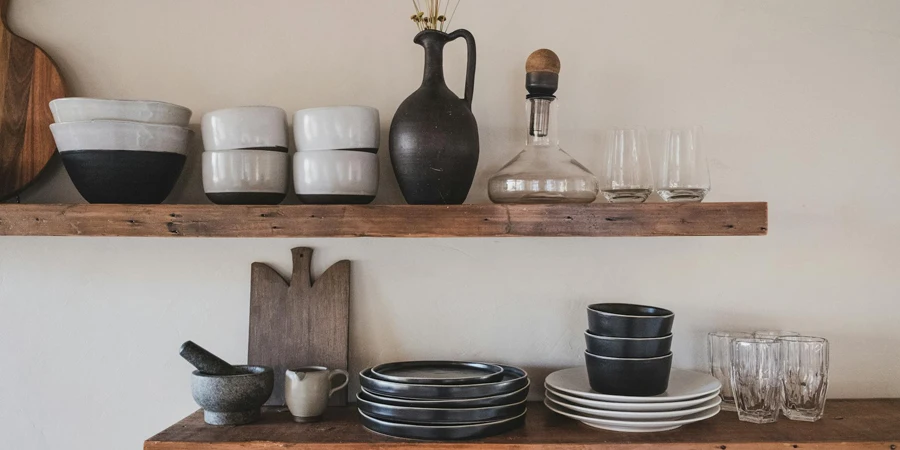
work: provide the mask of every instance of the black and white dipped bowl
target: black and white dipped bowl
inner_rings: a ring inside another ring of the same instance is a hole
[[[64,165],[79,193],[90,203],[161,204],[171,192],[183,170],[193,133],[189,128],[177,126],[152,124],[125,121],[96,120],[88,122],[55,123],[50,126]]]

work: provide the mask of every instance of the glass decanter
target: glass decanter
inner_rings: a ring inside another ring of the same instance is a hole
[[[593,203],[599,194],[599,181],[590,171],[560,148],[557,132],[558,103],[554,95],[558,85],[559,61],[550,50],[540,50],[529,57],[526,85],[530,93],[527,100],[528,134],[525,149],[489,180],[489,197],[495,203],[547,204],[562,203]],[[548,60],[549,64],[542,64],[534,58]]]

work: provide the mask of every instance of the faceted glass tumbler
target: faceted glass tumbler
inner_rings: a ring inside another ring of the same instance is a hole
[[[829,360],[829,343],[826,339],[814,337],[787,336],[778,338],[783,366],[783,391],[784,395],[783,412],[788,419],[793,420],[812,422],[818,421],[823,418],[828,384]]]
[[[720,394],[722,401],[722,410],[727,411],[736,411],[733,391],[731,383],[732,357],[732,344],[735,338],[749,338],[753,337],[751,333],[735,332],[728,332],[721,331],[709,333],[708,337],[709,361],[710,373],[722,383],[722,388]]]
[[[782,361],[780,355],[781,342],[773,339],[739,338],[732,343],[733,362],[732,373],[732,385],[734,390],[735,402],[739,420],[759,424],[776,422],[780,413],[782,401]]]

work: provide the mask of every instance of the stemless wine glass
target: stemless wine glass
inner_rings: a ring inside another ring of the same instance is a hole
[[[657,192],[665,202],[699,202],[703,201],[711,188],[710,176],[707,158],[701,144],[702,132],[701,126],[687,129],[674,129],[665,131],[664,149]]]
[[[618,128],[608,132],[606,138],[606,165],[601,187],[604,197],[611,203],[642,203],[646,201],[652,192],[654,183],[648,145],[648,136],[646,130],[639,128]]]
[[[776,422],[781,409],[782,397],[782,361],[780,357],[780,342],[774,339],[736,338],[732,345],[733,356],[732,383],[739,420],[759,424]]]
[[[794,336],[785,336],[778,338],[783,364],[783,386],[784,398],[783,411],[785,416],[791,420],[814,422],[823,418],[828,384],[829,360],[829,343],[826,339],[814,337]]]
[[[732,332],[718,331],[709,333],[708,337],[710,373],[721,382],[722,386],[720,393],[722,400],[722,410],[727,411],[736,411],[734,396],[731,380],[731,373],[733,364],[732,349],[732,344],[735,338],[753,338],[752,334],[743,332]]]

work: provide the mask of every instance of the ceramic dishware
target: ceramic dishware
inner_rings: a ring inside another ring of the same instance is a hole
[[[260,366],[234,366],[238,373],[234,375],[212,375],[197,371],[193,371],[191,384],[193,399],[204,409],[204,421],[211,425],[241,425],[254,422],[259,419],[261,406],[266,402],[272,393],[274,385],[274,373],[271,368]]]
[[[250,150],[262,150],[288,152],[287,120],[285,111],[279,108],[266,106],[251,106],[225,109],[211,112],[204,115],[201,126],[205,151]]]
[[[498,435],[515,429],[523,425],[525,421],[526,413],[524,412],[520,415],[512,418],[488,422],[468,424],[448,425],[418,425],[392,421],[388,421],[375,418],[361,411],[360,416],[363,425],[373,431],[390,436],[411,439],[438,441],[445,441],[475,439]]]
[[[664,412],[687,409],[706,403],[712,400],[720,399],[717,392],[707,395],[691,399],[679,401],[667,401],[651,403],[630,403],[614,401],[606,401],[594,400],[583,398],[557,390],[549,385],[545,384],[546,391],[564,400],[569,403],[588,408],[607,411],[636,412]],[[672,382],[670,377],[670,386]]]
[[[641,412],[606,410],[588,407],[572,402],[568,401],[551,391],[546,391],[546,399],[554,404],[569,410],[589,417],[593,417],[616,420],[677,420],[690,415],[703,412],[719,406],[721,402],[721,398],[715,397],[709,399],[698,405],[688,408],[678,409],[674,409],[663,411],[653,411]]]
[[[592,304],[588,308],[589,329],[590,333],[601,336],[632,338],[644,338],[661,337],[670,335],[674,321],[674,314],[666,309],[650,306],[615,303]]]
[[[552,411],[559,414],[579,421],[590,427],[612,431],[637,433],[644,432],[659,432],[673,430],[689,424],[709,419],[718,414],[720,410],[718,405],[709,409],[680,419],[656,420],[629,420],[598,418],[571,411],[548,400],[543,403]]]
[[[409,362],[398,362],[379,365],[372,368],[372,374],[377,378],[388,381],[411,384],[440,384],[453,385],[486,383],[498,381],[503,378],[503,368],[494,364],[471,362],[441,361],[411,361]]]
[[[587,351],[595,355],[609,357],[632,358],[652,358],[666,355],[670,353],[673,335],[671,334],[662,337],[654,338],[626,338],[603,336],[598,336],[586,330],[585,337]]]
[[[525,412],[527,408],[527,402],[523,400],[514,404],[472,408],[436,408],[387,405],[379,403],[376,398],[365,392],[360,392],[357,397],[357,405],[360,411],[377,419],[421,425],[450,424],[471,423],[502,420],[518,416]]]
[[[378,109],[362,106],[340,106],[305,109],[295,113],[293,123],[295,142],[298,152],[348,150],[375,153],[379,150],[381,137],[380,132],[380,117]]]
[[[307,423],[319,421],[327,408],[329,399],[334,393],[346,387],[349,382],[349,373],[339,369],[332,370],[324,367],[306,367],[286,371],[285,390],[285,397],[287,405],[296,422]],[[339,376],[343,376],[345,380],[336,387],[332,387],[332,380]]]
[[[454,399],[474,399],[507,394],[518,391],[529,384],[528,375],[524,370],[516,367],[500,365],[504,370],[502,379],[495,382],[465,385],[415,384],[399,383],[381,380],[373,376],[371,369],[366,369],[360,373],[360,384],[365,390],[379,395],[405,399],[426,399],[431,400]]]
[[[647,397],[662,394],[667,390],[672,360],[672,354],[653,358],[617,358],[594,355],[586,351],[585,355],[590,385],[597,392],[606,394],[630,396],[643,396]]]
[[[313,152],[299,152],[294,155],[294,184],[296,192],[303,203],[312,204],[367,204],[373,201],[378,191],[379,179],[379,160],[376,154],[360,151],[317,151]]]
[[[186,127],[189,125],[192,111],[185,107],[169,103],[154,101],[116,100],[89,98],[79,98],[72,97],[58,99],[50,102],[50,108],[56,123],[80,122],[98,120],[114,120]]]
[[[406,399],[386,396],[375,393],[363,388],[362,391],[379,404],[386,405],[403,406],[417,408],[475,408],[506,405],[518,403],[527,399],[530,389],[530,382],[526,386],[512,393],[467,399],[438,399],[434,400],[426,399]]]
[[[95,120],[90,122],[75,122],[54,124],[50,126],[64,165],[79,193],[91,203],[159,204],[170,194],[183,169],[193,133],[190,129],[177,126],[118,121]]]
[[[288,186],[289,157],[287,153],[255,150],[234,150],[226,151],[205,152],[202,156],[203,180],[204,191],[209,199],[217,204],[274,205],[281,203],[286,197]]]
[[[556,392],[561,392],[571,396],[585,399],[605,402],[628,403],[657,404],[686,401],[718,394],[722,385],[717,379],[706,373],[677,369],[672,369],[666,391],[660,395],[648,397],[638,396],[608,395],[594,391],[591,387],[585,367],[575,367],[551,373],[545,380],[546,386]]]

